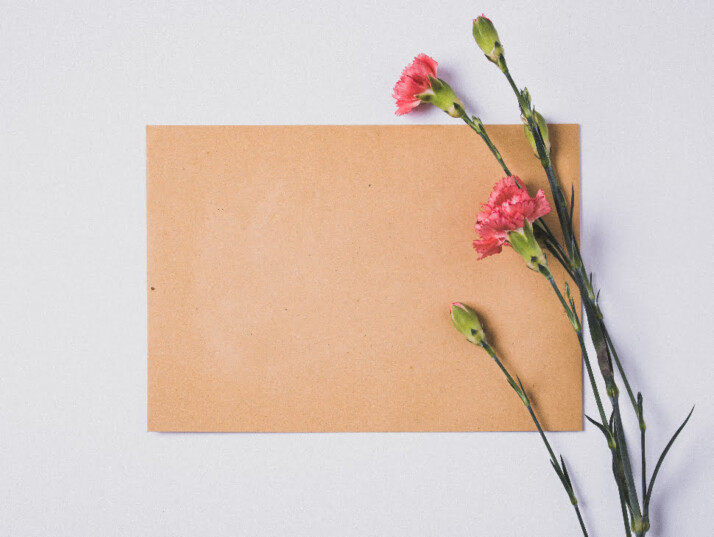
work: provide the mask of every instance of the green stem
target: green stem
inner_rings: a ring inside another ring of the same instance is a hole
[[[549,184],[555,203],[559,221],[564,235],[565,243],[571,258],[573,258],[573,251],[575,240],[574,233],[572,228],[568,211],[568,205],[564,195],[560,186],[549,158],[545,169]],[[539,148],[542,143],[540,139],[540,132],[536,126],[535,130],[539,142]],[[543,146],[543,152],[545,152],[544,145]]]
[[[547,266],[539,265],[540,272],[544,275],[554,291],[565,311],[573,327],[576,332],[581,332],[582,328],[575,312],[570,306],[570,304],[566,301],[554,279],[552,274]]]
[[[556,456],[533,409],[527,394],[521,384],[516,382],[500,360],[491,346],[484,340],[480,345],[489,355],[503,372],[511,386],[525,405],[551,458],[551,462],[574,508],[584,537],[588,537],[588,533],[578,505],[577,499],[568,475]]]
[[[614,447],[614,439],[605,412],[589,358],[583,335],[582,328],[578,315],[566,302],[551,273],[547,267],[541,267],[541,272],[547,279],[560,301],[566,313],[570,320],[578,339],[581,348],[581,352],[586,368],[601,419],[602,425],[606,433],[608,445],[611,449]]]
[[[626,536],[631,537],[631,531],[627,513],[626,503],[624,495],[624,491],[623,491],[618,487],[619,496],[623,519],[623,523],[625,528]]]
[[[602,314],[600,313],[598,308],[598,314],[599,314],[602,331],[616,364],[619,373],[622,379],[634,410],[640,421],[641,429],[644,424],[644,420],[639,409],[632,389],[626,375],[623,367],[604,323],[602,320]]]
[[[580,526],[583,533],[584,537],[588,537],[588,533],[583,519],[579,508],[578,504],[575,504],[574,507]]]
[[[464,112],[461,117],[464,122],[481,137],[501,166],[504,172],[508,176],[512,175],[501,155],[499,151],[488,135],[480,119],[478,124],[472,120],[464,110]]]
[[[628,500],[627,504],[630,508],[634,520],[641,522],[642,518],[634,482],[633,475],[620,415],[618,400],[618,391],[612,379],[608,386],[608,392],[613,409],[614,422],[612,430],[609,426],[604,411],[587,353],[580,323],[573,323],[573,317],[577,318],[577,314],[566,302],[564,298],[547,267],[540,266],[541,272],[548,280],[562,304],[577,334],[593,391],[601,417],[603,428],[606,433],[608,444],[622,469],[624,479],[625,491],[618,484],[618,490],[621,495],[626,492]],[[586,311],[592,309],[586,305]],[[618,478],[615,474],[616,483]]]
[[[576,274],[576,279],[585,307],[591,339],[595,347],[601,372],[606,384],[607,391],[613,410],[613,428],[615,435],[616,449],[621,462],[625,478],[628,503],[634,523],[641,523],[642,516],[636,491],[626,440],[623,429],[619,401],[619,391],[614,378],[608,345],[601,328],[601,324],[592,303],[588,300],[586,287],[584,282],[587,278],[581,265]]]
[[[538,431],[550,454],[555,469],[562,481],[564,473],[564,471],[560,466],[557,459],[537,418],[529,401],[526,407]],[[567,486],[563,483],[566,490],[571,499],[573,505],[582,531],[585,537],[588,537],[588,533],[581,514],[578,503],[571,485]],[[526,394],[526,399],[528,399]]]
[[[561,253],[550,241],[548,238],[543,240],[543,244],[548,251],[558,262],[565,270],[568,275],[573,276],[569,271],[569,264],[565,257]]]
[[[634,480],[621,418],[617,394],[609,398],[613,407],[614,421],[614,430],[617,447],[617,451],[622,463],[628,499],[628,503],[634,522],[641,522],[642,518]]]
[[[510,70],[505,69],[504,73],[515,95],[522,113],[527,106],[527,102],[526,104],[523,99],[520,91],[514,81],[509,71]]]
[[[642,494],[643,500],[646,496],[647,492],[647,484],[646,451],[646,429],[641,429],[641,461],[642,483]],[[645,518],[648,513],[644,513]]]
[[[516,382],[507,370],[498,357],[493,349],[486,341],[482,341],[481,345],[482,347],[496,363],[506,377],[509,383],[512,387],[518,394],[523,401],[523,396]]]
[[[539,129],[534,120],[529,107],[529,103],[527,103],[514,81],[508,69],[505,69],[504,73],[518,101],[522,116],[527,123],[528,127],[534,138],[539,158],[545,169],[554,199],[557,213],[560,224],[563,231],[566,245],[572,259],[572,244],[574,238],[567,211],[567,203],[558,183],[556,178]]]
[[[544,242],[546,247],[549,251],[559,262],[566,272],[574,282],[575,278],[571,266],[568,260],[569,258],[568,254],[564,251],[560,243],[542,218],[534,222],[535,226],[534,227],[542,232],[545,237]]]

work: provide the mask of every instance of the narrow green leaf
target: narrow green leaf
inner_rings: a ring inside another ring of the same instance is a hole
[[[592,423],[594,425],[604,434],[607,439],[608,437],[607,433],[603,425],[586,415],[586,419]]]
[[[648,513],[648,509],[652,494],[655,480],[661,466],[669,450],[678,436],[691,418],[694,408],[693,406],[688,415],[680,427],[679,427],[670,440],[663,451],[655,467],[645,499],[645,510],[644,508],[645,517]]]
[[[572,484],[563,456],[561,455],[560,457],[562,469],[563,469],[564,476],[567,481],[568,485],[572,491]]]
[[[627,537],[631,537],[632,536],[629,522],[627,512],[627,505],[624,491],[618,484],[618,490],[621,506],[623,521]]]
[[[566,492],[569,492],[567,483],[564,478],[563,474],[560,468],[556,462],[551,459],[550,461],[553,468],[566,490]]]

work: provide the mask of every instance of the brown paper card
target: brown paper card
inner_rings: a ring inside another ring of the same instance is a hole
[[[465,126],[149,126],[147,130],[148,265],[148,429],[154,431],[446,431],[533,430],[529,415],[498,369],[482,349],[468,343],[451,325],[448,308],[456,299],[474,306],[481,314],[491,342],[511,372],[523,381],[546,428],[556,430],[582,429],[581,364],[580,348],[558,301],[544,278],[526,267],[512,249],[479,262],[472,246],[476,213],[503,172],[480,139]],[[548,184],[518,125],[487,127],[510,169],[524,181],[532,194]],[[568,194],[579,186],[579,126],[551,125],[555,164]],[[551,259],[556,277],[562,282],[563,274]],[[547,219],[555,225],[555,209]]]

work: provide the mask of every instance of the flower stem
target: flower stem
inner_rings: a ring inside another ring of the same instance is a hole
[[[506,377],[509,383],[526,407],[550,456],[552,465],[570,499],[575,511],[584,537],[588,537],[588,533],[579,508],[578,502],[563,460],[561,456],[560,462],[553,449],[535,413],[525,390],[520,382],[516,382],[500,360],[495,352],[488,342],[484,340],[480,345],[496,363]]]
[[[461,117],[466,124],[480,136],[489,148],[493,155],[501,166],[504,172],[508,176],[512,175],[505,163],[499,151],[488,135],[482,123],[478,119],[478,124],[464,112]]]
[[[585,343],[582,330],[582,325],[576,312],[572,300],[570,305],[566,302],[550,271],[547,266],[540,266],[540,271],[546,278],[561,302],[577,336],[581,349],[582,359],[585,364],[589,380],[591,385],[601,419],[602,425],[605,432],[609,448],[614,448],[614,439],[607,419],[594,375]]]
[[[629,522],[628,517],[624,492],[618,487],[621,509],[622,510],[623,522],[625,528],[625,532],[627,537],[631,537],[631,531]]]
[[[604,323],[601,318],[600,322],[603,334],[609,347],[616,364],[619,373],[622,379],[631,402],[636,414],[640,420],[641,429],[644,425],[644,420],[642,416],[631,387],[614,346]],[[598,316],[603,317],[597,308]]]

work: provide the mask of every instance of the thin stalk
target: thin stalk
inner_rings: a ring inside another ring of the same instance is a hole
[[[575,504],[574,507],[581,529],[583,533],[584,537],[588,537],[588,533],[582,516],[579,508],[578,504]]]
[[[630,525],[627,514],[627,509],[624,494],[622,490],[618,488],[623,519],[623,523],[625,528],[626,536],[631,537],[631,532]]]
[[[645,498],[647,491],[647,484],[646,451],[646,429],[641,429],[641,461],[642,483],[642,497]]]
[[[505,163],[499,151],[488,135],[479,119],[479,125],[475,122],[464,112],[461,117],[464,122],[481,137],[501,166],[504,172],[508,176],[512,175]]]
[[[505,69],[504,73],[513,91],[516,96],[518,101],[519,107],[522,111],[527,105],[523,100],[521,93],[514,81],[508,69]]]
[[[562,479],[563,472],[558,465],[557,460],[544,432],[529,402],[526,406],[533,421],[537,428],[539,433],[549,452],[556,468],[556,471]],[[589,536],[576,499],[572,488],[565,487],[567,492],[571,498],[581,529],[585,537]]]
[[[631,402],[636,414],[640,420],[641,427],[644,422],[639,409],[632,389],[623,368],[620,360],[604,323],[601,318],[600,322],[603,334],[609,347],[617,367],[619,373],[622,379]],[[599,317],[603,316],[600,313]]]
[[[522,116],[527,123],[534,137],[539,158],[545,169],[554,199],[557,213],[560,224],[563,231],[566,245],[572,259],[572,248],[573,236],[567,212],[567,203],[558,183],[545,148],[545,144],[529,109],[529,103],[526,102],[514,81],[508,69],[505,69],[504,73],[517,99]]]
[[[613,429],[615,434],[616,448],[621,461],[625,479],[628,504],[633,520],[633,525],[641,524],[642,516],[640,509],[639,501],[636,491],[626,440],[623,429],[619,401],[619,392],[613,374],[609,350],[593,305],[585,297],[587,293],[583,281],[586,277],[581,266],[576,275],[581,296],[584,302],[591,339],[595,347],[601,372],[606,384],[607,391],[613,410]]]
[[[566,301],[554,279],[554,278],[548,267],[541,265],[539,268],[541,273],[545,276],[558,298],[576,332],[578,332],[582,329],[579,321],[573,309],[571,309],[570,304]]]
[[[509,383],[526,407],[550,456],[552,464],[573,506],[584,537],[588,537],[588,533],[578,505],[578,502],[566,471],[559,461],[533,409],[529,399],[521,384],[516,382],[500,360],[491,346],[484,340],[480,345],[496,363],[506,377]]]
[[[645,423],[628,379],[604,321],[604,317],[597,302],[597,298],[591,284],[590,280],[586,277],[587,271],[583,262],[577,241],[574,241],[574,253],[576,260],[574,264],[582,269],[583,276],[582,280],[586,291],[582,298],[590,303],[595,312],[594,316],[597,320],[611,355],[614,360],[621,378],[624,384],[634,411],[640,422],[640,428],[644,427]]]
[[[558,250],[550,241],[551,240],[547,239],[542,240],[544,245],[548,251],[558,262],[566,271],[570,276],[569,268],[569,264],[563,256]]]
[[[617,394],[609,398],[613,407],[614,421],[614,430],[618,453],[622,463],[625,480],[629,508],[633,518],[633,522],[641,523],[642,517],[638,499],[628,452],[621,419]]]
[[[618,392],[616,388],[608,387],[608,393],[613,409],[614,421],[612,431],[608,424],[589,361],[580,323],[573,323],[581,348],[586,366],[603,424],[609,446],[621,468],[624,479],[624,492],[618,484],[619,495],[626,493],[628,500],[627,504],[629,507],[634,521],[641,525],[643,520],[634,483],[633,475],[620,415],[618,401]],[[573,316],[577,317],[574,309],[567,305],[563,296],[553,279],[547,267],[540,267],[542,272],[549,281],[569,317]],[[644,536],[646,530],[641,533],[638,537]],[[618,482],[617,474],[615,475],[616,484]]]
[[[602,425],[607,434],[608,445],[612,448],[614,441],[604,409],[592,368],[586,346],[583,338],[582,325],[577,314],[565,300],[548,267],[541,267],[541,272],[546,278],[556,294],[570,320],[579,342],[583,359],[585,365],[601,419]]]
[[[571,264],[569,260],[569,256],[563,249],[560,243],[546,223],[541,217],[534,222],[534,228],[543,234],[542,242],[560,264],[573,281],[575,281],[575,276],[573,272]]]
[[[564,195],[557,179],[553,168],[548,156],[547,163],[544,167],[554,199],[558,216],[566,243],[566,247],[571,254],[571,259],[573,256],[573,244],[575,240],[568,212],[568,205]],[[543,143],[540,136],[540,132],[536,127],[535,131],[537,134],[537,146]],[[545,153],[544,144],[543,146],[543,153]]]
[[[602,422],[602,424],[607,434],[606,435],[608,446],[612,450],[615,444],[613,435],[607,420],[599,391],[596,382],[593,370],[588,356],[582,331],[581,330],[576,333],[584,358],[584,362],[586,366],[587,373]]]

